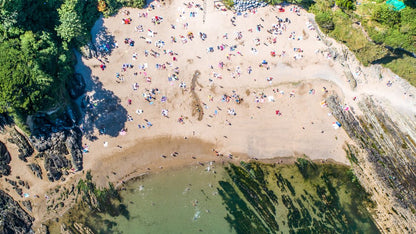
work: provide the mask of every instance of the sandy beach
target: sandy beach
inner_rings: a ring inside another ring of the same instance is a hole
[[[85,168],[99,168],[123,154],[130,155],[126,152],[138,152],[152,141],[157,141],[170,146],[169,142],[160,139],[173,138],[204,141],[208,153],[214,149],[224,157],[265,159],[269,158],[307,155],[312,159],[333,159],[338,162],[347,163],[343,147],[348,137],[342,129],[333,129],[334,119],[322,102],[330,94],[345,95],[338,85],[347,83],[343,75],[339,74],[331,61],[318,51],[324,46],[317,38],[316,30],[306,24],[308,15],[303,10],[299,17],[288,5],[285,13],[278,13],[275,8],[268,7],[236,18],[236,27],[230,22],[233,12],[217,10],[211,2],[206,5],[206,14],[194,5],[185,6],[183,2],[175,2],[167,7],[155,2],[155,10],[123,9],[120,14],[98,22],[94,28],[96,47],[103,48],[102,38],[112,35],[113,45],[109,45],[112,54],[100,59],[82,59],[76,69],[87,77],[98,77],[101,89],[111,90],[120,100],[120,104],[132,121],[126,121],[122,128],[117,129],[118,134],[99,134],[100,129],[111,128],[104,124],[127,119],[110,111],[107,115],[119,118],[110,121],[106,119],[95,125],[94,134],[99,135],[97,141],[84,140],[89,153],[85,154]],[[132,168],[147,168],[148,162],[157,162],[161,165],[152,169],[157,169],[176,160],[163,160],[163,155],[170,156],[173,150],[180,152],[173,147],[171,151],[160,151],[151,156],[134,156],[142,159],[126,160]],[[282,23],[283,29],[275,36],[266,31],[277,22],[277,17],[291,22]],[[100,101],[99,92],[94,90],[95,83],[90,81],[90,99]],[[164,18],[158,25],[151,22],[155,17]],[[218,159],[215,152],[205,159]],[[203,41],[199,36],[200,32],[207,35]],[[124,39],[130,39],[135,44],[124,43]],[[130,25],[123,22],[127,18],[131,18]],[[161,115],[164,110],[168,113],[168,117]],[[188,36],[191,32],[195,36],[191,40]],[[196,12],[194,17],[189,17],[190,12]],[[195,72],[199,74],[193,81]],[[203,155],[194,153],[197,158]],[[215,27],[221,23],[222,28]]]
[[[167,3],[151,2],[152,7],[141,9],[124,8],[115,16],[98,20],[92,31],[93,43],[100,55],[89,59],[77,54],[76,72],[82,73],[87,85],[87,94],[78,100],[85,112],[81,125],[84,135],[84,170],[91,170],[95,181],[100,186],[106,186],[110,182],[117,184],[143,173],[152,173],[185,165],[201,165],[211,161],[220,162],[256,159],[271,162],[283,162],[289,157],[307,157],[313,160],[329,160],[349,165],[344,149],[347,144],[354,144],[343,129],[338,127],[324,100],[331,94],[335,94],[345,101],[344,110],[359,113],[357,102],[362,96],[370,95],[402,112],[415,113],[414,89],[387,69],[382,69],[383,80],[375,77],[373,67],[365,68],[357,62],[348,62],[358,86],[352,90],[350,81],[345,74],[346,64],[336,62],[310,20],[314,17],[304,10],[291,5],[284,6],[285,12],[279,12],[276,7],[269,6],[239,15],[215,6],[214,2],[198,1],[189,2],[177,1]],[[13,177],[20,176],[34,186],[25,192],[39,196],[32,198],[37,225],[50,217],[47,207],[50,202],[51,190],[56,184],[35,178],[23,161],[13,159],[10,167],[23,169],[11,171]],[[69,185],[85,174],[76,173],[68,176],[62,185]],[[14,144],[6,143],[11,155],[17,155],[17,149]],[[330,39],[325,39],[341,50],[343,46]],[[0,136],[3,143],[6,136]],[[385,85],[388,80],[393,85]]]

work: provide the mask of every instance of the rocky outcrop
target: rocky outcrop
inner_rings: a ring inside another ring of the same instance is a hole
[[[3,113],[1,114],[0,115],[0,132],[3,132],[4,131],[4,127],[8,125],[10,125],[10,124],[12,121],[8,115]]]
[[[74,225],[73,225],[76,230],[80,233],[90,234],[94,234],[94,232],[88,227],[81,223],[74,223]]]
[[[28,166],[37,177],[41,179],[43,178],[42,176],[42,172],[41,168],[38,164],[34,163],[29,164]]]
[[[75,99],[82,95],[85,91],[86,84],[82,74],[78,73],[75,73],[73,77],[74,78],[69,81],[68,89],[67,87],[70,97],[73,99]]]
[[[62,175],[62,169],[67,168],[70,166],[69,162],[65,156],[60,154],[47,154],[44,160],[44,166],[47,171],[48,171],[47,176],[50,182],[56,181],[60,179]]]
[[[9,164],[11,160],[10,154],[9,153],[6,147],[3,142],[0,141],[0,176],[1,178],[4,174],[6,176],[10,174],[10,168]]]
[[[414,224],[416,220],[416,152],[415,135],[416,123],[414,119],[403,116],[394,116],[399,113],[389,111],[388,107],[381,106],[372,99],[368,97],[361,101],[359,107],[363,115],[357,116],[351,111],[345,111],[337,97],[332,96],[327,99],[328,105],[331,109],[334,116],[336,117],[350,137],[355,141],[357,147],[350,147],[348,154],[358,177],[360,180],[374,197],[374,201],[378,204],[376,218],[382,230],[400,233],[412,233],[416,232]],[[391,120],[393,116],[395,121]]]
[[[24,200],[26,201],[22,201],[22,205],[30,212],[32,212],[32,204],[30,200]]]
[[[0,189],[0,233],[27,233],[31,232],[31,227],[34,220],[31,216],[26,213],[17,202],[13,200],[13,198],[6,193]]]
[[[82,170],[82,163],[83,157],[81,149],[82,141],[82,133],[78,127],[74,127],[72,128],[63,130],[58,132],[54,132],[47,135],[45,134],[40,135],[31,137],[31,141],[34,147],[39,151],[43,153],[44,157],[44,165],[47,172],[47,176],[50,181],[55,181],[60,179],[65,169],[69,169],[72,165],[76,170]],[[72,159],[72,163],[66,158],[69,153]],[[34,171],[35,167],[31,167],[32,171]]]
[[[83,157],[81,149],[82,143],[82,133],[79,128],[74,128],[70,130],[69,129],[69,133],[66,139],[66,145],[72,157],[72,163],[75,168],[77,171],[82,170],[83,166],[82,161],[83,163]]]
[[[10,131],[10,136],[12,137],[8,139],[8,141],[14,144],[18,147],[18,151],[19,153],[18,158],[24,161],[24,162],[28,162],[26,158],[31,156],[32,155],[34,151],[32,147],[29,143],[29,142],[23,134],[22,134],[14,128]]]

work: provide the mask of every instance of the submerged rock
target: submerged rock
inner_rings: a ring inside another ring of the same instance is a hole
[[[2,190],[0,190],[0,233],[28,233],[32,231],[31,228],[34,218],[27,214],[17,202],[10,196]]]

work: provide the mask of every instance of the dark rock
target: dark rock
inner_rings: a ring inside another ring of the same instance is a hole
[[[9,183],[9,184],[13,186],[17,186],[17,182],[9,179],[7,178],[4,180]]]
[[[48,172],[47,175],[48,180],[51,182],[55,181],[54,180],[54,179],[51,174],[51,173]]]
[[[44,160],[45,169],[48,173],[48,180],[53,181],[59,180],[62,176],[63,168],[70,168],[74,166],[76,170],[82,170],[82,163],[83,157],[81,149],[82,141],[82,133],[78,127],[74,127],[69,129],[62,129],[61,131],[44,134],[31,137],[31,141],[34,146],[37,150],[42,151],[42,155],[45,161]],[[66,155],[71,154],[72,162],[68,161]],[[32,167],[32,171],[39,171],[40,173],[40,168],[36,167]]]
[[[13,188],[16,192],[18,195],[23,196],[23,192],[21,188],[17,187],[13,187]]]
[[[4,127],[11,124],[12,123],[12,119],[6,114],[2,113],[1,115],[0,113],[0,132],[3,132],[4,131]]]
[[[42,179],[42,172],[41,168],[38,164],[34,163],[30,164],[28,166],[32,171],[38,178]]]
[[[13,198],[6,193],[0,189],[0,233],[28,233],[32,232],[31,228],[34,218],[25,212],[17,202],[13,200]]]
[[[32,205],[30,201],[31,200],[24,200],[26,201],[22,201],[22,205],[29,211],[32,212]]]
[[[14,128],[10,133],[11,138],[8,139],[8,141],[16,145],[17,145],[19,153],[18,158],[24,161],[24,162],[28,162],[26,158],[31,156],[32,155],[34,151],[32,147],[29,143],[29,142],[24,135],[19,132]]]
[[[38,153],[35,157],[35,159],[42,158],[43,158],[45,153],[43,152]]]
[[[75,73],[72,79],[69,81],[67,89],[71,98],[75,99],[82,95],[85,91],[86,84],[82,74],[78,73]]]
[[[0,177],[4,175],[6,176],[10,174],[10,168],[9,164],[11,160],[10,154],[9,153],[6,147],[3,142],[0,141]]]
[[[35,148],[39,151],[42,152],[49,148],[53,142],[48,142],[52,134],[66,131],[75,126],[76,118],[71,108],[68,107],[65,111],[60,110],[56,110],[56,112],[63,112],[58,116],[51,117],[45,114],[38,114],[31,117],[31,131],[32,135],[30,139]]]
[[[81,149],[82,145],[82,134],[79,128],[74,128],[70,130],[69,130],[67,139],[66,140],[66,145],[68,148],[71,154],[72,158],[72,162],[74,166],[77,171],[82,170],[83,164],[82,166],[83,157]]]
[[[46,137],[43,135],[39,135],[35,137],[33,135],[30,139],[34,147],[37,151],[42,152],[47,151],[45,150],[50,149],[53,143],[53,142],[50,141],[48,137]]]
[[[44,163],[45,169],[49,172],[48,175],[48,179],[52,181],[56,181],[60,179],[62,175],[62,169],[64,168],[68,168],[70,164],[69,163],[68,159],[63,155],[59,154],[47,154],[45,158],[45,162]]]

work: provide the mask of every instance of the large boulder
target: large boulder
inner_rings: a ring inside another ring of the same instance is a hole
[[[3,142],[0,141],[0,176],[1,178],[4,174],[6,176],[10,174],[10,168],[9,164],[11,160],[10,154],[9,153],[6,147]]]
[[[23,134],[22,134],[14,128],[10,133],[11,138],[8,139],[8,141],[14,144],[18,147],[19,155],[18,153],[18,158],[22,160],[23,161],[27,162],[27,160],[26,158],[31,156],[32,155],[34,151],[32,147],[29,143],[29,142]]]
[[[70,164],[68,160],[64,155],[58,154],[46,154],[44,164],[45,168],[48,172],[47,176],[50,181],[56,181],[60,179],[62,175],[62,169],[69,168]]]
[[[31,228],[34,218],[27,214],[17,202],[10,196],[2,190],[0,190],[0,233],[28,233],[32,232]]]
[[[29,164],[28,166],[32,171],[38,178],[42,179],[42,172],[41,168],[38,164],[34,163]]]
[[[68,135],[66,139],[66,145],[70,152],[72,157],[72,161],[73,165],[77,171],[82,170],[83,164],[82,166],[83,159],[83,155],[81,150],[82,142],[81,143],[82,137],[82,133],[79,128],[74,128],[69,131],[68,130]]]

